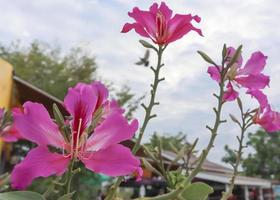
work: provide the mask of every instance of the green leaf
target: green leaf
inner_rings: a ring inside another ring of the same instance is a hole
[[[64,124],[64,120],[63,116],[60,111],[58,107],[54,102],[53,105],[53,113],[56,121],[59,125],[61,128]]]
[[[240,122],[238,120],[233,114],[229,114],[230,117],[232,121],[240,125],[241,126]]]
[[[238,105],[241,111],[243,111],[243,107],[241,99],[238,97],[237,99]]]
[[[213,188],[208,185],[204,183],[198,182],[197,182],[188,186],[182,194],[183,199],[188,200],[206,200],[208,198],[209,194],[213,193]]]
[[[33,192],[27,191],[13,191],[15,192],[0,193],[0,200],[46,200],[41,194]]]
[[[69,198],[73,197],[74,193],[75,195],[75,190],[74,192],[66,194],[59,198],[58,200],[72,200]]]
[[[198,53],[198,55],[199,53],[201,57],[207,62],[214,65],[215,66],[217,66],[217,64],[205,53],[201,51],[197,51]]]
[[[149,48],[156,49],[153,45],[148,42],[144,40],[139,40],[139,41],[144,47]]]
[[[227,47],[225,43],[223,46],[222,55],[224,60],[225,59],[227,52]]]

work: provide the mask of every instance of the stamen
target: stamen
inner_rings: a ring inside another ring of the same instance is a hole
[[[71,158],[73,158],[74,150],[74,138],[75,132],[74,130],[72,135],[71,142],[71,149],[70,150]]]
[[[158,11],[156,16],[157,30],[157,40],[159,40],[160,42],[164,42],[163,41],[167,35],[165,18],[163,14],[159,11]]]
[[[78,129],[77,136],[76,140],[75,153],[74,157],[77,158],[77,155],[79,147],[79,142],[81,129],[82,121],[81,117],[79,120],[79,124]]]
[[[64,158],[69,158],[67,157],[71,156],[71,153],[67,154],[65,154],[66,150],[65,152],[66,147],[65,149],[65,144],[63,144],[62,147],[62,153]]]

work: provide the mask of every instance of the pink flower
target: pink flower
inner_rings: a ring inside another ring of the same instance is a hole
[[[142,172],[140,167],[140,161],[132,154],[130,150],[119,143],[125,140],[131,139],[138,128],[138,122],[134,119],[130,124],[122,114],[123,110],[116,105],[116,102],[107,100],[108,92],[106,88],[100,82],[96,82],[90,85],[81,83],[77,84],[74,88],[70,88],[64,100],[65,107],[70,114],[71,120],[67,122],[71,129],[71,135],[68,140],[62,135],[57,124],[53,122],[43,105],[36,103],[28,102],[24,104],[24,113],[14,112],[14,121],[17,129],[20,130],[25,138],[39,145],[30,151],[27,156],[22,162],[15,166],[11,176],[11,180],[13,188],[23,189],[27,187],[35,177],[47,177],[53,175],[61,176],[66,170],[70,160],[79,160],[84,163],[85,167],[97,173],[102,173],[109,176],[115,176],[128,175],[136,172],[139,176]],[[49,151],[48,146],[56,147],[57,151],[53,152]]]
[[[268,100],[266,95],[260,90],[256,90],[252,89],[250,91],[249,89],[246,93],[251,95],[253,97],[258,101],[260,106],[260,110],[261,112],[266,108],[269,106]]]
[[[255,124],[259,124],[261,126],[268,132],[275,132],[280,130],[280,113],[275,111],[272,111],[270,106],[267,106],[264,111],[258,110],[253,119],[253,121]]]
[[[199,23],[201,19],[198,15],[192,16],[191,14],[185,15],[179,14],[175,14],[172,18],[172,9],[171,11],[163,1],[159,7],[157,3],[155,3],[150,7],[149,11],[143,11],[136,7],[132,10],[134,11],[128,13],[129,16],[135,20],[135,23],[126,23],[122,29],[122,33],[126,33],[133,29],[140,35],[144,37],[151,38],[155,44],[166,45],[179,39],[191,31],[195,31],[202,36],[201,30],[194,27],[191,22],[194,20]]]
[[[257,91],[264,88],[269,85],[270,78],[262,73],[265,66],[267,57],[259,51],[253,53],[245,65],[241,68],[243,60],[241,55],[227,72],[226,79],[230,84],[227,85],[227,89],[224,99],[227,101],[231,101],[235,100],[238,96],[238,92],[234,89],[233,85],[239,88],[243,87],[248,89],[250,91]],[[212,79],[219,83],[221,80],[221,67],[213,66],[208,67],[208,72]],[[227,60],[226,64],[230,62],[231,59],[235,52],[234,48],[231,47],[227,49]]]
[[[1,109],[0,107],[0,141],[1,139],[5,142],[16,142],[17,140],[22,138],[22,137],[19,132],[15,129],[14,125],[9,122],[9,124],[8,125],[4,125],[2,124],[3,122],[4,113],[5,113],[4,109]]]

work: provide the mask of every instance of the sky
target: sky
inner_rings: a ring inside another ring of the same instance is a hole
[[[243,59],[248,59],[253,52],[260,50],[268,57],[265,73],[271,76],[270,86],[265,91],[273,108],[280,110],[279,90],[280,78],[280,65],[279,54],[280,38],[279,11],[280,1],[274,0],[166,0],[167,5],[176,13],[199,15],[202,19],[201,23],[194,25],[202,30],[204,38],[194,32],[187,35],[182,39],[169,45],[164,56],[165,66],[162,71],[162,75],[167,80],[160,84],[157,98],[161,104],[155,110],[158,116],[148,126],[144,141],[148,141],[151,134],[156,131],[162,134],[175,134],[181,131],[187,134],[189,142],[199,138],[198,149],[205,147],[209,140],[210,134],[205,127],[206,123],[212,126],[214,119],[212,108],[216,103],[212,95],[218,89],[216,83],[210,79],[206,72],[208,66],[195,51],[200,50],[208,53],[216,62],[220,62],[221,52],[223,44],[236,47],[243,43]],[[136,6],[146,10],[154,2],[161,1],[138,0],[0,0],[1,9],[0,24],[0,43],[7,44],[16,40],[21,40],[24,45],[28,45],[34,39],[61,46],[65,51],[71,47],[76,46],[82,47],[90,54],[95,57],[99,68],[99,73],[102,78],[113,82],[117,88],[125,84],[131,87],[133,92],[140,96],[148,93],[150,84],[153,78],[152,73],[148,68],[138,67],[133,64],[144,54],[145,50],[138,42],[142,38],[132,31],[126,34],[121,34],[120,31],[124,23],[133,21],[126,14]],[[221,163],[221,158],[225,155],[224,146],[237,147],[236,137],[239,133],[238,128],[232,123],[222,126],[209,157],[210,160]],[[225,106],[223,117],[228,119],[229,113],[238,114],[238,109],[235,103],[230,103]],[[255,108],[258,104],[242,94],[244,98],[244,106],[248,108]],[[141,123],[143,117],[143,112],[140,108],[135,115]],[[151,64],[155,64],[156,56],[151,54]],[[253,150],[246,149],[247,154]],[[255,131],[257,127],[255,127],[249,131]]]

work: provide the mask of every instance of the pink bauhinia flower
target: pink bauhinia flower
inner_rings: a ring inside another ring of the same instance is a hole
[[[256,90],[250,89],[252,90],[249,90],[245,93],[249,94],[259,102],[259,108],[256,112],[253,118],[253,123],[260,125],[263,128],[268,132],[272,132],[279,131],[280,129],[280,113],[272,110],[270,104],[268,103],[268,99],[266,95],[260,90]]]
[[[4,117],[5,111],[3,108],[0,108],[0,140],[3,140],[5,142],[16,142],[17,140],[22,138],[22,137],[19,132],[15,129],[14,125],[10,122],[5,122],[9,124],[3,124]]]
[[[264,110],[259,109],[256,113],[253,119],[253,122],[256,124],[258,124],[268,132],[275,132],[280,130],[280,113],[272,110],[271,109],[271,108],[269,104]]]
[[[253,91],[258,91],[264,88],[269,85],[270,80],[268,76],[264,75],[262,72],[265,66],[267,57],[262,52],[258,51],[254,52],[244,66],[242,68],[242,62],[243,60],[241,54],[237,61],[237,62],[233,64],[227,72],[225,81],[228,81],[227,88],[224,97],[224,101],[231,101],[235,100],[238,96],[238,92],[234,89],[233,85],[240,89],[242,87],[247,89],[249,93]],[[211,66],[208,68],[208,72],[212,79],[218,82],[222,81],[221,80],[221,67],[217,66]],[[232,47],[227,49],[227,64],[231,60],[236,50]]]
[[[201,19],[198,15],[193,16],[190,14],[185,15],[179,14],[175,14],[172,18],[172,12],[163,1],[159,7],[157,3],[155,3],[150,7],[149,11],[143,11],[136,7],[132,10],[134,11],[128,13],[129,16],[135,20],[135,23],[126,23],[122,29],[122,33],[126,33],[133,29],[140,35],[144,37],[151,38],[155,44],[166,45],[179,39],[191,31],[195,31],[202,36],[202,33],[200,29],[194,27],[191,22],[194,20],[199,23]]]
[[[70,115],[70,120],[66,122],[71,128],[71,136],[67,139],[61,132],[59,127],[50,117],[43,105],[36,103],[28,102],[23,105],[24,109],[23,113],[14,112],[14,120],[16,127],[23,135],[27,139],[39,145],[30,151],[25,159],[15,167],[11,175],[11,180],[13,188],[23,189],[27,187],[35,177],[47,177],[53,175],[61,175],[67,170],[70,160],[79,160],[84,163],[85,167],[97,173],[101,173],[110,176],[117,176],[128,175],[135,172],[141,176],[142,172],[140,165],[140,161],[132,154],[130,150],[119,143],[125,140],[131,139],[138,128],[138,120],[133,120],[130,124],[123,115],[123,110],[119,108],[115,101],[107,101],[108,91],[99,81],[89,85],[81,83],[77,84],[74,88],[70,88],[64,100],[64,105]],[[49,151],[49,146],[55,147],[56,152]]]

